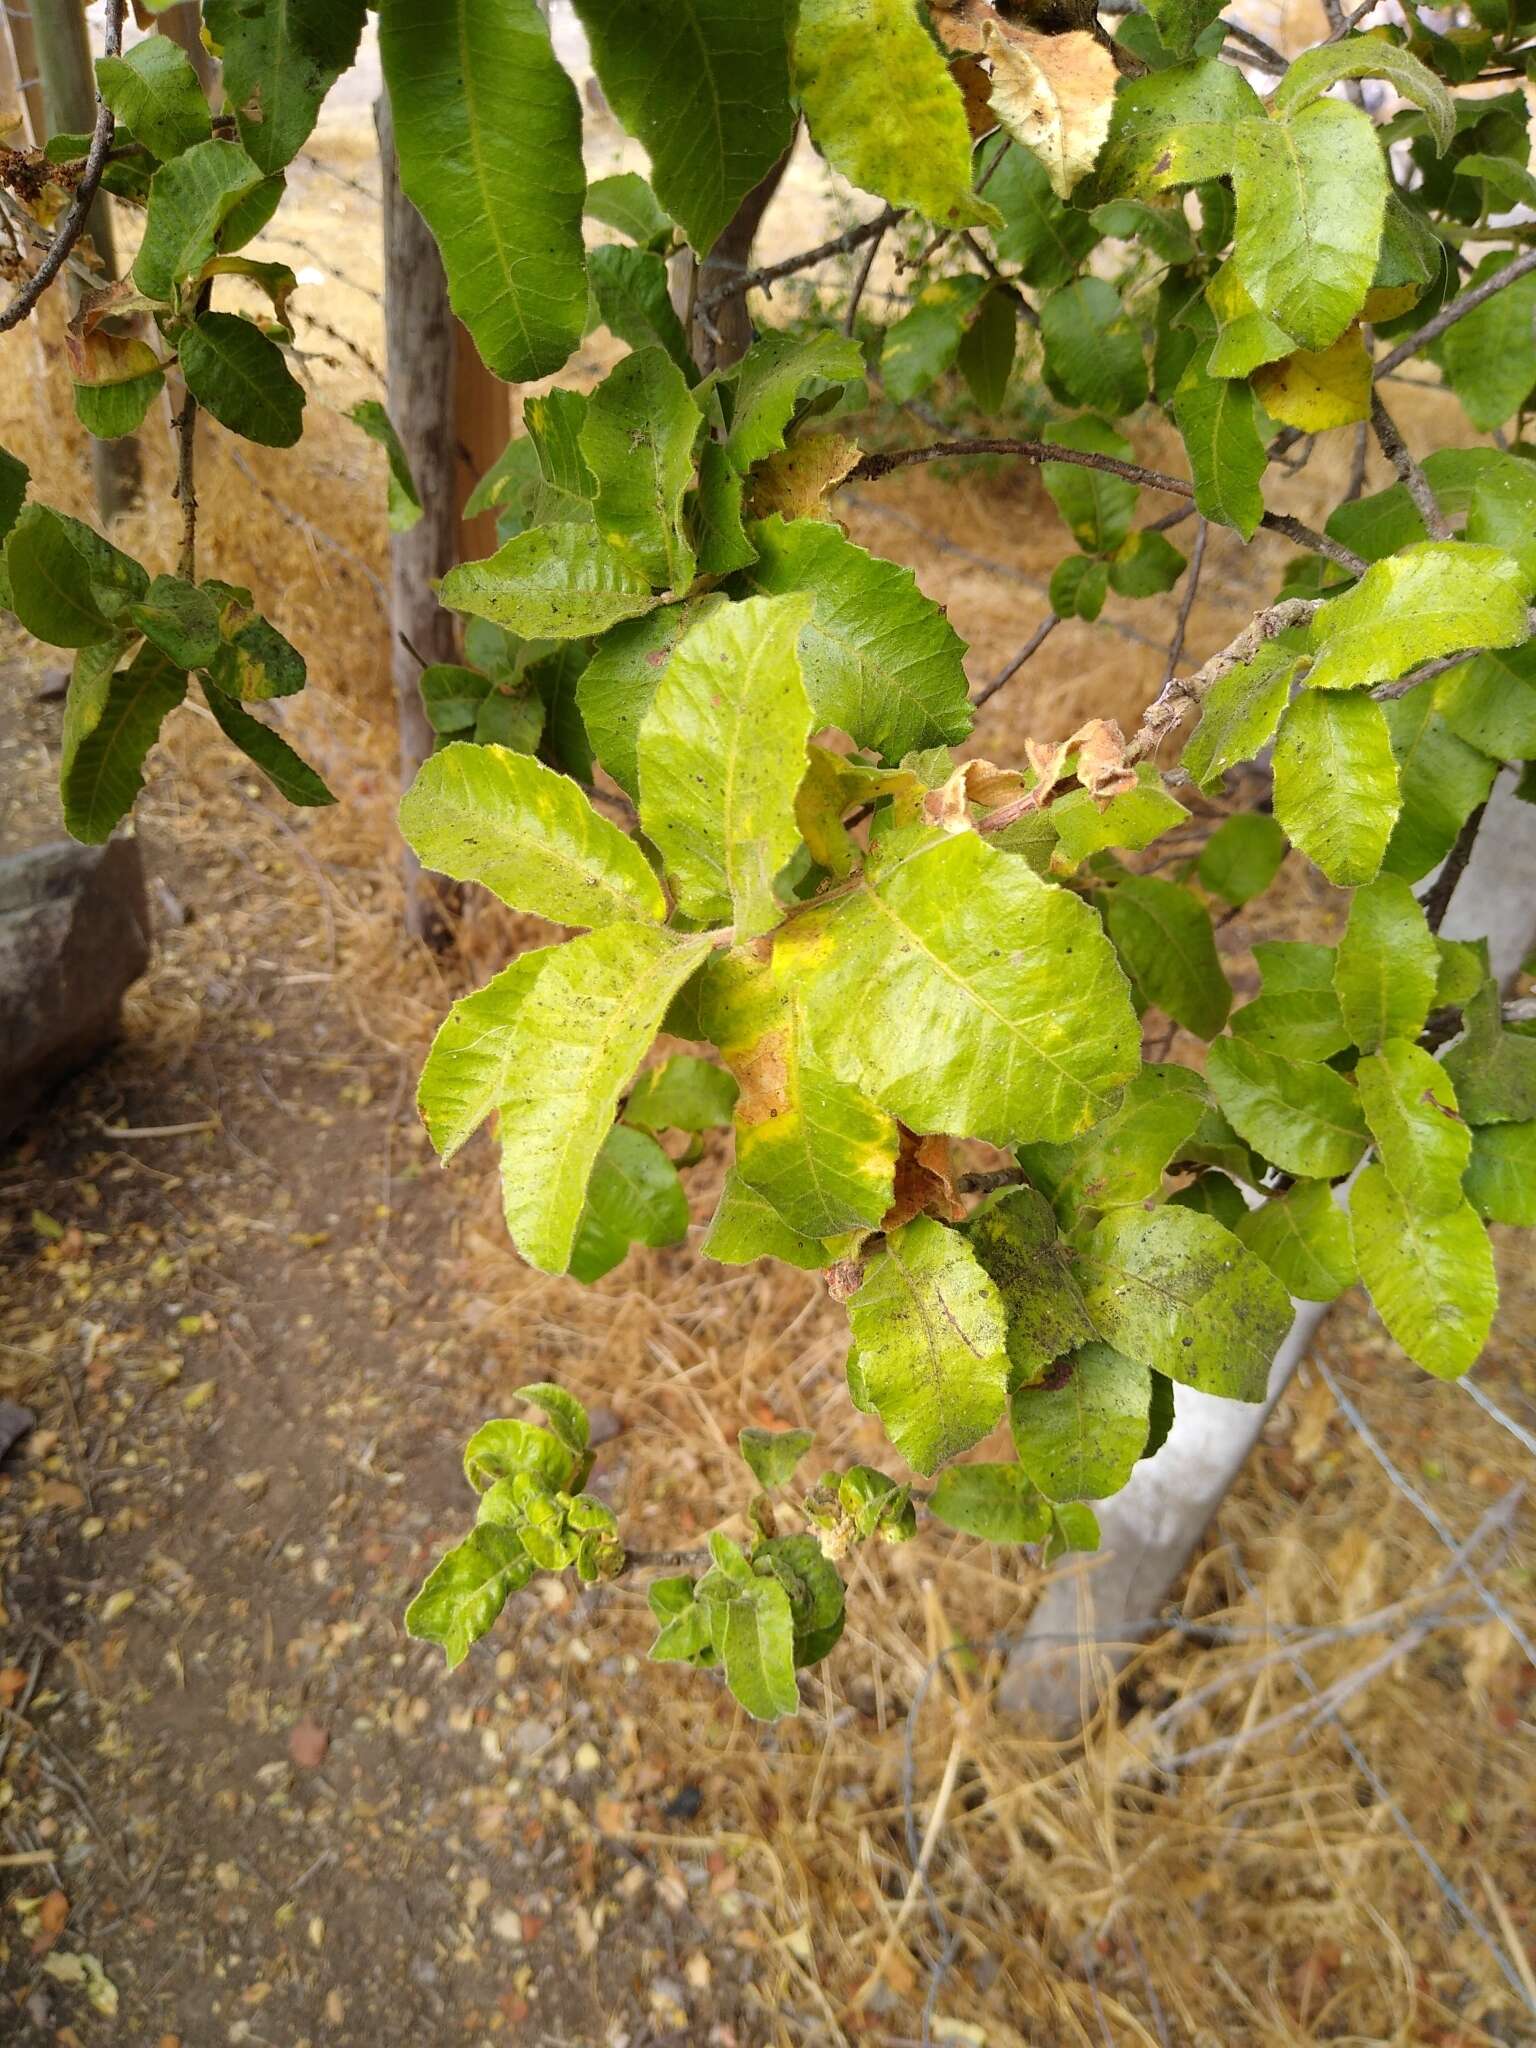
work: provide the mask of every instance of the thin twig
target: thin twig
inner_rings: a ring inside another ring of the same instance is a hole
[[[1173,679],[1183,655],[1188,624],[1198,591],[1208,534],[1208,521],[1202,515],[1198,521],[1189,564],[1186,584],[1169,650],[1163,681],[1165,685]]]
[[[1423,326],[1405,338],[1374,366],[1374,375],[1378,380],[1393,371],[1442,335],[1451,327],[1501,291],[1536,269],[1536,248],[1514,259],[1481,283],[1447,304]]]
[[[970,700],[975,708],[981,708],[1022,669],[1061,621],[1058,614],[1050,612],[1024,645],[999,673],[979,688]]]
[[[191,391],[187,389],[183,406],[175,419],[177,442],[177,477],[173,495],[181,509],[182,535],[177,573],[186,581],[195,581],[197,506],[195,487],[195,450],[198,404]]]
[[[1190,481],[1090,450],[1078,450],[1043,441],[997,438],[966,438],[867,454],[844,481],[851,483],[879,480],[896,470],[917,463],[984,455],[1010,456],[1032,463],[1059,462],[1117,475],[1135,484],[1193,500],[1195,493]],[[1357,554],[1291,516],[1265,512],[1261,525],[1328,559],[1352,575],[1362,575],[1368,565]]]
[[[707,312],[728,300],[756,288],[766,289],[783,278],[860,247],[872,237],[880,236],[903,217],[905,209],[888,205],[880,214],[809,250],[748,272],[700,296],[694,310]]]
[[[1456,889],[1472,855],[1478,831],[1486,809],[1486,800],[1469,814],[1431,887],[1423,899],[1425,919],[1432,933],[1438,933],[1448,911]]]
[[[69,206],[50,245],[36,269],[6,307],[0,310],[0,333],[10,329],[26,318],[60,271],[83,230],[101,181],[115,130],[115,117],[98,90],[96,118],[84,169]],[[105,55],[116,58],[121,52],[126,0],[108,0]]]
[[[1378,391],[1372,393],[1371,428],[1418,511],[1430,536],[1438,541],[1450,538],[1450,528],[1424,472],[1410,451],[1399,429],[1386,409]]]
[[[1361,422],[1357,428],[1349,475],[1342,503],[1352,503],[1359,499],[1363,492],[1365,484],[1369,443],[1369,430],[1366,422]]]
[[[883,240],[885,230],[883,225],[879,231],[870,237],[863,260],[856,275],[842,321],[842,333],[851,338],[855,331],[858,309],[869,280]]]

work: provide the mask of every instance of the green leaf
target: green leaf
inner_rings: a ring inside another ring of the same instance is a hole
[[[697,486],[692,507],[692,525],[700,575],[719,577],[750,565],[756,558],[756,549],[747,536],[743,519],[746,479],[736,471],[723,443],[708,437],[700,444]]]
[[[1144,598],[1163,594],[1174,587],[1187,566],[1187,557],[1161,533],[1149,528],[1142,528],[1129,533],[1109,564],[1110,587],[1120,595],[1132,598]]]
[[[791,974],[747,949],[738,949],[714,964],[705,981],[701,1021],[739,1082],[740,1092],[735,1106],[736,1172],[742,1183],[770,1201],[782,1220],[799,1236],[820,1240],[856,1229],[877,1227],[891,1205],[900,1137],[893,1119],[853,1086],[827,1070],[806,1045],[802,1001]]]
[[[1294,115],[1344,80],[1371,77],[1384,78],[1399,96],[1421,107],[1440,153],[1448,148],[1457,131],[1456,105],[1443,83],[1418,58],[1380,33],[1367,33],[1308,49],[1294,60],[1271,96],[1270,104],[1275,114]]]
[[[862,1283],[847,1305],[866,1394],[895,1448],[919,1472],[926,1474],[989,1434],[1006,1406],[1006,1324],[1001,1296],[964,1237],[927,1217],[920,1217],[889,1234],[866,1266]]]
[[[1148,762],[1137,766],[1137,785],[1104,801],[1085,789],[1073,789],[1052,801],[1048,813],[1056,828],[1060,858],[1070,869],[1097,852],[1109,847],[1142,849],[1189,816],[1188,810],[1167,792],[1156,769]]]
[[[574,1479],[583,1454],[550,1430],[519,1418],[497,1418],[483,1424],[466,1443],[462,1461],[465,1479],[474,1491],[483,1495],[498,1482],[523,1474],[533,1478],[543,1490],[565,1490]]]
[[[1436,707],[1434,691],[1422,685],[1384,704],[1400,785],[1402,807],[1383,861],[1384,871],[1414,883],[1430,872],[1448,854],[1469,814],[1488,797],[1498,765],[1458,736]]]
[[[694,556],[681,531],[683,495],[693,476],[693,449],[702,427],[699,411],[676,364],[660,348],[648,348],[624,358],[591,396],[580,435],[581,452],[596,482],[594,510],[599,533],[615,549],[635,561],[656,584],[684,594],[694,578]]]
[[[1184,747],[1181,766],[1206,794],[1219,789],[1223,775],[1233,767],[1256,758],[1273,735],[1289,699],[1292,682],[1304,657],[1272,640],[1262,645],[1253,658],[1222,673],[1203,698],[1200,723]]]
[[[1249,1212],[1243,1196],[1235,1182],[1222,1172],[1211,1171],[1200,1174],[1168,1197],[1169,1204],[1189,1208],[1214,1218],[1218,1223],[1240,1235],[1238,1227]]]
[[[1148,1063],[1133,1076],[1115,1107],[1089,1130],[1068,1145],[1028,1145],[1018,1148],[1018,1157],[1031,1179],[1049,1198],[1064,1221],[1071,1224],[1094,1212],[1146,1201],[1161,1192],[1164,1170],[1178,1157],[1201,1124],[1208,1105],[1198,1076],[1183,1066]]]
[[[337,801],[320,776],[279,734],[244,711],[237,701],[211,685],[203,690],[206,703],[224,735],[252,761],[290,803],[302,807],[325,807]]]
[[[1297,1177],[1331,1179],[1347,1173],[1357,1164],[1367,1145],[1366,1123],[1356,1092],[1342,1076],[1320,1062],[1289,1059],[1242,1038],[1223,1038],[1211,1044],[1206,1076],[1222,1110],[1236,1131],[1268,1160]]]
[[[950,1467],[941,1474],[929,1502],[930,1513],[946,1526],[990,1543],[1039,1543],[1046,1537],[1051,1521],[1049,1506],[1019,1464],[984,1463]]]
[[[23,506],[10,531],[4,558],[10,589],[10,607],[28,633],[50,645],[74,648],[103,644],[118,637],[123,612],[145,596],[150,580],[140,565],[81,522],[34,502]]]
[[[1448,940],[1436,935],[1438,970],[1435,997],[1436,1004],[1464,1008],[1481,989],[1488,975],[1486,942]]]
[[[1047,461],[1040,465],[1041,481],[1082,549],[1091,555],[1117,551],[1128,535],[1138,496],[1137,487],[1119,476],[1084,465]],[[1105,422],[1087,414],[1051,430],[1054,444],[1081,452],[1105,454],[1127,462],[1134,453],[1128,441]]]
[[[699,1583],[696,1596],[709,1613],[711,1636],[724,1668],[727,1685],[742,1706],[756,1719],[769,1721],[798,1711],[799,1701],[795,1678],[793,1613],[789,1594],[777,1578],[754,1575],[737,1548],[717,1532],[710,1541],[717,1564]]]
[[[1388,1040],[1380,1049],[1360,1061],[1355,1074],[1361,1101],[1382,1167],[1400,1199],[1424,1215],[1440,1214],[1461,1204],[1462,1180],[1471,1156],[1471,1135],[1460,1116],[1454,1087],[1442,1064],[1409,1040],[1401,1037]]]
[[[300,438],[306,392],[288,369],[282,350],[251,321],[239,316],[209,312],[201,315],[182,334],[179,347],[180,366],[190,392],[213,417],[230,430],[263,445],[287,448]]]
[[[738,1442],[742,1457],[760,1486],[766,1489],[787,1484],[801,1460],[815,1441],[814,1432],[805,1428],[777,1431],[747,1426],[738,1432]]]
[[[983,299],[961,342],[956,361],[979,408],[989,414],[999,412],[1004,405],[1016,353],[1019,317],[1016,298],[1010,290],[994,287]]]
[[[682,908],[694,919],[731,918],[739,941],[772,929],[782,914],[773,889],[774,879],[800,841],[793,808],[813,719],[796,646],[810,609],[809,599],[797,596],[750,599],[715,610],[692,625],[674,650],[638,731],[641,824],[662,855]]]
[[[1367,695],[1304,690],[1289,706],[1282,718],[1273,756],[1275,813],[1290,840],[1338,887],[1370,883],[1378,873],[1402,804],[1388,727],[1381,706]]]
[[[1209,911],[1188,888],[1155,877],[1126,877],[1109,894],[1105,912],[1106,926],[1124,967],[1143,996],[1200,1038],[1211,1038],[1223,1028],[1229,1012],[1232,995],[1217,955]]]
[[[1043,1384],[1016,1388],[1010,1399],[1010,1424],[1019,1463],[1045,1496],[1053,1501],[1103,1498],[1122,1490],[1146,1448],[1154,1377],[1147,1367],[1124,1357],[1107,1344],[1093,1341],[1063,1360]]]
[[[508,1598],[528,1584],[535,1568],[515,1530],[489,1523],[473,1529],[464,1541],[445,1554],[405,1611],[405,1627],[411,1637],[440,1644],[451,1670],[461,1664],[473,1643],[487,1632],[499,1616]]]
[[[218,247],[220,233],[238,203],[263,183],[263,171],[237,142],[218,140],[198,143],[157,170],[151,180],[148,216],[132,274],[137,287],[147,298],[170,302],[178,284],[198,272]]]
[[[1253,949],[1262,977],[1261,995],[1232,1014],[1232,1033],[1268,1051],[1299,1060],[1326,1061],[1352,1043],[1334,984],[1335,949],[1295,942],[1258,942]]]
[[[550,1429],[570,1455],[576,1468],[586,1459],[590,1438],[590,1422],[583,1404],[565,1389],[549,1382],[535,1382],[516,1388],[516,1398],[544,1413]]]
[[[1148,396],[1147,370],[1139,329],[1124,308],[1118,291],[1103,279],[1081,278],[1050,295],[1039,310],[1047,376],[1068,400],[1115,417],[1138,410]]]
[[[1104,562],[1075,554],[1058,564],[1051,577],[1048,590],[1051,611],[1060,618],[1078,618],[1090,622],[1099,616],[1108,588],[1108,570]]]
[[[732,1076],[714,1063],[691,1055],[676,1055],[639,1076],[625,1103],[624,1122],[655,1134],[670,1128],[696,1134],[712,1129],[730,1127],[739,1087]]]
[[[786,522],[776,514],[751,528],[759,558],[746,573],[750,588],[772,596],[809,592],[812,610],[800,636],[800,653],[816,726],[836,725],[858,744],[893,762],[918,749],[956,742],[968,736],[973,720],[963,662],[966,649],[941,608],[921,592],[911,571],[868,554],[827,521],[805,519]]]
[[[389,531],[401,533],[411,530],[422,516],[422,506],[406,453],[385,407],[378,400],[363,400],[350,407],[347,417],[384,450],[387,461],[387,510]]]
[[[1229,1398],[1259,1402],[1266,1394],[1270,1364],[1293,1319],[1289,1296],[1262,1261],[1212,1218],[1183,1207],[1165,1206],[1149,1212],[1136,1208],[1115,1209],[1099,1220],[1080,1267],[1086,1306],[1105,1339],[1117,1350],[1182,1383]]]
[[[1530,273],[1500,290],[1448,329],[1431,351],[1474,426],[1487,433],[1501,426],[1526,402],[1536,381],[1536,273]],[[1497,250],[1484,257],[1467,282],[1474,289],[1509,261],[1508,251]]]
[[[607,544],[591,525],[565,522],[521,531],[487,558],[457,565],[443,577],[438,590],[444,606],[492,620],[527,638],[569,639],[602,632],[618,622],[650,611],[656,603],[649,578],[630,557]]]
[[[1012,1382],[1035,1380],[1054,1360],[1092,1339],[1095,1334],[1073,1274],[1069,1255],[1058,1237],[1056,1221],[1049,1204],[1032,1187],[1005,1191],[976,1211],[964,1231],[978,1262],[999,1290],[1007,1322],[1006,1348]]]
[[[573,1278],[591,1284],[618,1265],[635,1242],[655,1248],[681,1243],[689,1224],[688,1204],[676,1166],[652,1136],[621,1124],[610,1130],[595,1159],[568,1267]]]
[[[823,329],[807,334],[772,332],[757,340],[728,378],[733,400],[726,450],[733,466],[742,473],[784,445],[785,434],[802,391],[815,381],[846,384],[863,378],[864,360],[858,342]]]
[[[99,93],[117,118],[156,157],[164,161],[211,137],[210,113],[203,90],[186,52],[165,35],[147,36],[122,56],[98,58],[95,68]]]
[[[697,1666],[713,1666],[717,1660],[710,1628],[710,1611],[694,1599],[694,1582],[685,1576],[654,1581],[647,1589],[647,1599],[661,1628],[647,1655],[651,1662],[681,1661]]]
[[[1099,237],[1089,216],[1055,197],[1044,164],[1032,153],[1009,139],[996,168],[987,175],[986,196],[1003,216],[1003,225],[994,231],[993,242],[1000,260],[1018,266],[1020,281],[1045,290],[1068,282]]]
[[[813,1270],[830,1264],[832,1256],[824,1240],[793,1231],[770,1202],[751,1188],[733,1171],[727,1174],[716,1213],[701,1247],[705,1256],[725,1264],[749,1264],[760,1258],[770,1257],[803,1270]]]
[[[205,667],[215,657],[220,643],[218,606],[210,593],[176,576],[167,574],[154,577],[142,601],[129,606],[125,618],[182,669]]]
[[[687,339],[671,299],[667,269],[661,258],[647,250],[607,243],[591,250],[588,255],[588,278],[601,322],[615,336],[637,351],[658,345],[691,383],[697,378],[697,370],[688,349]]]
[[[498,1106],[511,1079],[521,1043],[512,1031],[519,1008],[550,955],[547,949],[521,954],[482,988],[455,1002],[436,1033],[420,1077],[417,1100],[432,1143],[446,1162]]]
[[[912,208],[938,225],[958,228],[996,223],[997,214],[971,190],[971,142],[961,94],[944,59],[908,0],[801,0],[793,40],[794,84],[815,142],[833,168],[852,183],[896,205]]]
[[[554,54],[537,0],[382,0],[378,41],[393,114],[402,186],[427,223],[442,254],[451,301],[487,366],[502,379],[528,382],[560,369],[582,337],[587,301],[582,225],[581,110],[575,86]]]
[[[908,312],[887,330],[882,345],[879,371],[891,401],[903,405],[919,395],[956,363],[972,315],[988,292],[988,280],[973,273],[936,278],[922,287]]]
[[[1360,312],[1374,278],[1388,188],[1385,157],[1369,117],[1355,105],[1323,98],[1277,120],[1245,120],[1234,129],[1233,183],[1238,203],[1233,263],[1256,306],[1306,349],[1323,350],[1337,340]]]
[[[1076,1552],[1094,1552],[1100,1547],[1101,1533],[1096,1514],[1084,1503],[1064,1503],[1053,1508],[1051,1529],[1041,1550],[1040,1559],[1042,1567],[1048,1568],[1063,1556]]]
[[[1138,1067],[1140,1035],[1121,971],[1091,909],[1069,892],[1041,881],[1022,861],[990,848],[974,833],[906,841],[844,898],[794,918],[778,941],[787,972],[800,975],[812,1043],[832,1069],[918,1132],[963,1132],[1001,1144],[1031,1140],[1065,1141],[1105,1112],[1109,1097]]]
[[[210,578],[201,587],[213,597],[219,608],[220,645],[207,669],[209,679],[228,695],[243,701],[263,701],[292,695],[304,687],[307,671],[303,658],[281,633],[251,608],[251,592]]]
[[[1284,832],[1272,816],[1256,811],[1228,816],[1207,841],[1198,860],[1199,879],[1206,888],[1234,906],[1240,908],[1271,885],[1289,849]]]
[[[672,241],[674,222],[658,202],[649,183],[637,173],[631,171],[614,174],[594,181],[588,185],[584,203],[585,214],[615,228],[643,250],[664,250]]]
[[[1336,960],[1335,983],[1343,1018],[1354,1044],[1371,1053],[1389,1039],[1411,1039],[1419,1035],[1433,1002],[1438,971],[1438,954],[1422,910],[1407,882],[1390,874],[1355,892]]]
[[[117,439],[138,431],[155,399],[164,387],[165,378],[147,345],[129,342],[124,345],[151,365],[141,373],[92,383],[76,382],[71,390],[76,416],[89,434],[99,439]]]
[[[1258,1208],[1248,1212],[1233,1226],[1239,1239],[1267,1265],[1294,1299],[1324,1302],[1333,1300],[1358,1278],[1348,1218],[1325,1180],[1300,1181],[1282,1195],[1271,1196]]]
[[[1209,375],[1192,359],[1171,401],[1173,414],[1188,454],[1197,507],[1206,519],[1235,528],[1246,541],[1251,540],[1265,512],[1261,484],[1268,457],[1258,425],[1257,403],[1247,384]]]
[[[1504,1029],[1498,988],[1488,980],[1465,1008],[1465,1033],[1445,1054],[1443,1065],[1452,1080],[1463,1116],[1474,1125],[1528,1121],[1536,1117],[1536,1039]]]
[[[1196,245],[1183,211],[1176,203],[1159,203],[1136,199],[1116,199],[1094,208],[1090,217],[1093,225],[1102,236],[1136,242],[1171,264],[1188,264],[1196,259]]]
[[[322,102],[336,80],[354,62],[365,18],[364,0],[206,0],[207,29],[220,51],[225,102],[236,115],[242,145],[264,172],[278,172],[292,160],[312,132]]]
[[[30,474],[26,464],[7,450],[0,446],[0,543],[4,542],[15,523],[25,500]]]
[[[142,767],[165,719],[185,698],[187,675],[156,648],[145,643],[125,671],[105,674],[86,687],[82,673],[72,678],[65,711],[60,777],[65,825],[73,837],[90,844],[103,843],[131,808],[143,786]]]
[[[649,153],[655,198],[680,225],[696,253],[707,254],[747,193],[763,178],[789,144],[794,123],[789,98],[786,7],[783,0],[576,0],[603,92],[618,119]]]
[[[1490,1221],[1529,1228],[1536,1225],[1536,1122],[1497,1124],[1472,1131],[1471,1161],[1463,1181],[1467,1197],[1478,1214]]]
[[[790,1598],[794,1632],[794,1660],[797,1667],[811,1666],[825,1657],[841,1638],[845,1620],[845,1597],[842,1579],[813,1533],[770,1538],[756,1545],[752,1560],[754,1572],[775,1578]]]
[[[1230,259],[1214,274],[1207,287],[1204,304],[1216,322],[1216,339],[1204,366],[1207,375],[1220,378],[1246,377],[1261,367],[1292,354],[1295,346],[1290,336],[1258,310]]]
[[[1210,58],[1123,82],[1116,95],[1109,137],[1100,159],[1097,182],[1102,198],[1121,193],[1149,194],[1223,177],[1232,171],[1235,130],[1252,119],[1263,120],[1263,104],[1238,68]]]
[[[600,639],[577,684],[577,701],[593,750],[606,770],[632,798],[638,793],[637,735],[675,645],[690,625],[726,600],[710,596],[700,600],[660,607],[644,616],[615,625]]]
[[[581,446],[581,436],[592,409],[592,398],[586,393],[557,389],[525,401],[524,427],[533,446],[545,488],[538,501],[536,523],[564,520],[580,521],[592,516],[591,503],[598,485]],[[610,411],[608,426],[614,424]]]
[[[1469,745],[1496,760],[1536,758],[1536,641],[1528,641],[1524,646],[1504,652],[1490,652],[1443,675],[1433,687],[1435,706],[1453,732]],[[1412,702],[1421,692],[1415,688],[1404,702]]]
[[[400,806],[401,830],[426,867],[460,880],[479,881],[511,907],[563,924],[590,927],[665,918],[664,896],[638,844],[597,812],[577,784],[533,758],[497,747],[455,741],[434,754],[422,766]]]
[[[1312,620],[1308,636],[1317,656],[1306,680],[1310,688],[1344,690],[1391,680],[1424,662],[1465,649],[1515,646],[1529,637],[1524,579],[1514,558],[1502,549],[1451,541],[1417,543],[1372,566],[1353,588],[1324,605]]]
[[[1498,1301],[1493,1257],[1486,1230],[1467,1201],[1435,1215],[1403,1200],[1381,1166],[1372,1165],[1361,1174],[1350,1192],[1350,1218],[1357,1263],[1374,1305],[1391,1336],[1414,1361],[1440,1379],[1458,1379],[1477,1358],[1488,1335]]]

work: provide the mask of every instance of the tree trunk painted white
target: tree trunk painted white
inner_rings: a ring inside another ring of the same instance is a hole
[[[1276,1404],[1328,1311],[1326,1305],[1297,1303],[1294,1324],[1272,1367],[1266,1402],[1253,1407],[1178,1388],[1175,1426],[1158,1454],[1139,1466],[1125,1490],[1099,1506],[1102,1544],[1099,1553],[1048,1583],[1009,1659],[999,1698],[1006,1711],[1030,1717],[1061,1740],[1075,1733],[1092,1713],[1180,1578],[1212,1517],[1257,1442]],[[1471,859],[1456,888],[1442,928],[1445,937],[1489,937],[1492,972],[1506,986],[1518,970],[1536,934],[1536,807],[1514,796],[1514,776],[1505,771],[1494,788]]]

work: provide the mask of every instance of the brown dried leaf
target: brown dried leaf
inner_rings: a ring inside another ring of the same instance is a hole
[[[1017,769],[1005,768],[984,759],[975,759],[965,763],[965,786],[969,800],[984,810],[992,810],[1022,794],[1029,785],[1026,777]]]
[[[998,117],[991,105],[991,75],[975,55],[962,55],[955,58],[950,65],[951,74],[960,89],[968,125],[973,141],[979,141],[998,127]]]
[[[1050,37],[993,20],[983,23],[983,53],[993,61],[992,106],[1004,127],[1043,163],[1054,193],[1064,201],[1092,168],[1107,137],[1118,74],[1111,53],[1089,33],[1077,30]]]
[[[1066,743],[1068,748],[1077,750],[1076,776],[1079,782],[1097,798],[1109,798],[1137,787],[1135,767],[1126,761],[1126,740],[1118,722],[1095,719],[1087,722]]]
[[[942,1135],[919,1136],[903,1126],[900,1131],[900,1150],[895,1170],[892,1205],[880,1222],[881,1231],[894,1231],[922,1213],[950,1222],[960,1221],[966,1213],[954,1187],[949,1138]]]
[[[824,499],[845,479],[861,459],[862,451],[857,443],[834,432],[809,436],[769,456],[753,468],[749,482],[749,513],[757,519],[778,513],[788,520],[805,517],[829,519]]]

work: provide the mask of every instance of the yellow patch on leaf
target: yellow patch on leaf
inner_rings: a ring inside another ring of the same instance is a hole
[[[1318,352],[1301,350],[1255,371],[1250,382],[1255,395],[1274,421],[1311,434],[1369,419],[1371,408],[1372,378],[1371,362],[1358,321],[1328,349]]]
[[[942,44],[952,52],[985,57],[992,65],[990,110],[1005,129],[1043,163],[1056,196],[1064,200],[1093,166],[1107,137],[1118,74],[1110,51],[1089,32],[1078,30],[1048,35],[1020,27],[1000,16],[988,0],[934,0],[934,26]]]

